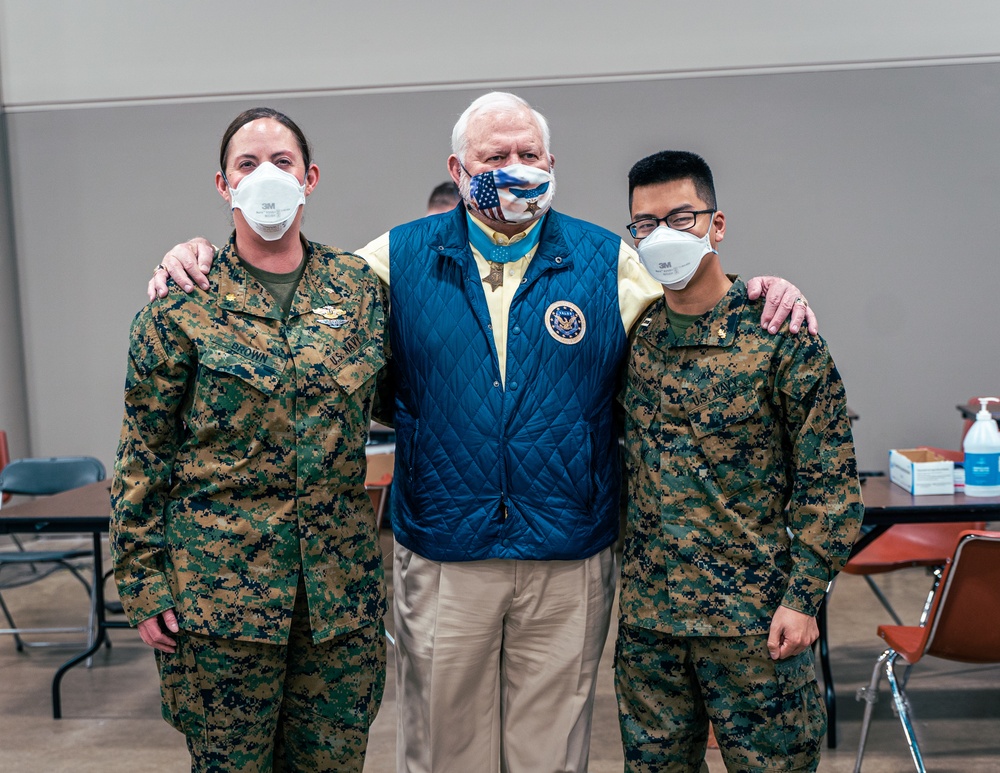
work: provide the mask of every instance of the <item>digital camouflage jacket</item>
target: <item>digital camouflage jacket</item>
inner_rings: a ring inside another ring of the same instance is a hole
[[[620,606],[622,622],[672,635],[739,636],[767,634],[772,615],[780,604],[814,616],[828,585],[846,561],[863,513],[844,387],[823,338],[806,334],[769,334],[758,325],[764,299],[749,301],[744,283],[738,279],[717,306],[677,338],[670,329],[664,299],[655,302],[635,330],[621,401],[626,411],[628,509],[621,582]]]
[[[386,361],[385,311],[382,288],[374,272],[359,257],[304,240],[307,264],[286,319],[265,289],[241,267],[232,241],[217,257],[210,291],[174,292],[139,311],[132,324],[125,398],[125,414],[112,491],[111,546],[119,592],[132,625],[174,606],[182,630],[225,638],[285,643],[298,581],[303,575],[314,639],[319,642],[381,619],[386,605],[382,561],[373,509],[365,488],[365,445],[377,375]]]

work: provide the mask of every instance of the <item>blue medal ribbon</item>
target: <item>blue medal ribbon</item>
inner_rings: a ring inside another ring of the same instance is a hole
[[[504,264],[522,259],[539,243],[541,230],[541,221],[528,232],[526,236],[513,244],[501,245],[496,244],[490,236],[474,222],[472,217],[467,213],[468,221],[467,225],[470,243],[486,260],[492,263]]]

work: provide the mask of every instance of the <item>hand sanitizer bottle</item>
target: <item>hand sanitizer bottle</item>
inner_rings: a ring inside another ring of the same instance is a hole
[[[1000,398],[988,397],[979,399],[981,407],[972,426],[964,438],[963,447],[965,454],[965,496],[1000,497],[1000,432],[986,405],[991,402],[1000,402]]]

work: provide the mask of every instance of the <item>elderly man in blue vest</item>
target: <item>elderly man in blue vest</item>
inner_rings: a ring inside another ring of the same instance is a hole
[[[620,482],[614,395],[627,351],[627,332],[662,289],[618,235],[550,209],[555,186],[546,119],[514,94],[489,93],[472,102],[454,127],[448,168],[463,197],[458,208],[395,228],[359,251],[389,288],[396,456],[392,501],[398,724],[397,768],[401,773],[506,771],[525,773],[587,770],[596,671],[608,631],[616,579],[612,545],[618,533]],[[212,248],[201,239],[175,247],[154,274],[149,293],[165,294],[167,271],[185,289],[206,283]],[[767,284],[769,302],[762,322],[775,330],[791,310],[794,331],[805,317],[815,333],[815,319],[791,284],[766,277],[749,283],[755,298]]]

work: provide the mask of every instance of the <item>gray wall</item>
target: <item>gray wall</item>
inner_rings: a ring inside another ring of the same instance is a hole
[[[8,107],[30,109],[126,101],[216,99],[221,95],[246,94],[324,93],[339,90],[451,89],[482,84],[538,85],[747,72],[779,72],[786,69],[872,68],[914,62],[958,62],[1000,57],[997,38],[998,9],[995,0],[816,0],[714,0],[710,3],[658,2],[651,0],[551,0],[493,8],[465,0],[346,2],[342,0],[306,0],[277,4],[270,0],[175,0],[160,3],[127,0],[0,0],[0,58]]]
[[[556,207],[623,233],[627,213],[625,174],[634,159],[666,147],[696,150],[712,164],[728,226],[722,259],[729,269],[743,274],[778,273],[800,284],[818,313],[861,421],[854,427],[862,468],[884,468],[887,448],[924,444],[957,447],[961,423],[954,406],[971,395],[1000,392],[996,339],[1000,318],[996,295],[1000,158],[995,150],[1000,104],[1000,64],[982,57],[969,64],[946,64],[947,57],[984,49],[956,44],[942,20],[940,42],[916,47],[943,60],[931,66],[846,66],[853,49],[820,52],[837,67],[801,67],[805,49],[775,46],[777,68],[754,69],[756,51],[742,49],[744,75],[718,75],[718,59],[699,60],[698,73],[661,70],[571,81],[550,53],[541,58],[554,82],[532,86],[516,71],[508,82],[432,83],[444,66],[438,51],[414,65],[420,89],[408,88],[399,72],[407,62],[394,59],[396,84],[356,92],[335,86],[292,97],[191,94],[187,98],[167,88],[151,64],[150,102],[135,98],[136,80],[122,70],[107,90],[96,89],[82,66],[69,87],[48,71],[28,77],[23,58],[32,56],[5,24],[0,63],[5,89],[15,261],[11,261],[0,217],[0,362],[17,362],[16,344],[23,340],[27,411],[19,408],[18,379],[0,369],[0,426],[23,426],[21,454],[90,453],[111,464],[118,435],[129,319],[145,301],[145,282],[167,247],[196,233],[220,242],[229,236],[229,213],[213,188],[218,136],[242,108],[265,102],[288,112],[310,135],[323,176],[305,211],[308,237],[352,249],[393,225],[420,215],[430,187],[444,179],[451,125],[469,100],[491,87],[511,85],[550,118],[560,187]],[[335,73],[346,82],[356,72],[387,80],[381,48],[377,66],[347,56]],[[316,56],[326,64],[333,50],[355,52],[361,44],[344,31]],[[227,71],[207,86],[225,88],[245,47],[230,45]],[[576,20],[583,40],[610,19],[593,3],[593,24]],[[0,9],[20,23],[29,4],[7,0]],[[893,55],[915,55],[895,38],[884,38]],[[648,58],[616,65],[605,55],[600,67],[649,66]],[[471,36],[478,31],[470,22],[447,34]],[[17,274],[20,317],[8,288]],[[879,41],[859,38],[868,57]],[[618,36],[610,48],[620,52],[631,41]],[[712,34],[691,19],[692,34]],[[997,29],[984,21],[969,30]],[[219,25],[215,41],[229,40]]]
[[[25,455],[30,447],[28,432],[28,403],[26,391],[20,300],[18,290],[18,267],[15,255],[11,185],[7,135],[7,117],[2,108],[2,99],[0,99],[0,428],[7,433],[8,445],[14,457]]]

